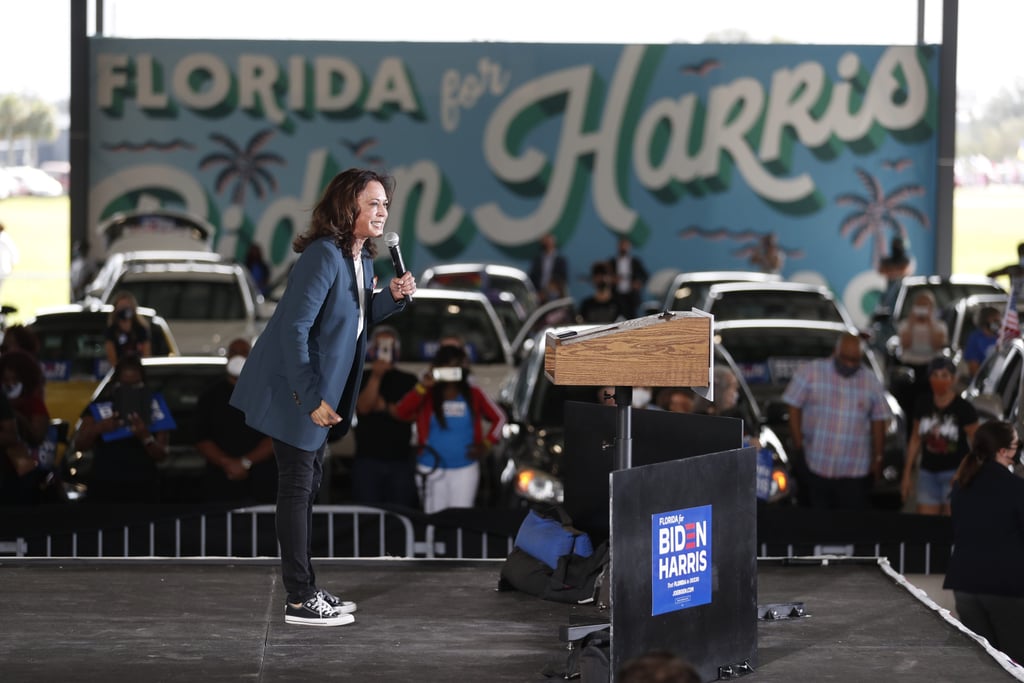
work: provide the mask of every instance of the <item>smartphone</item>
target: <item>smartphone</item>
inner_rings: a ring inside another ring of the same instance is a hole
[[[458,382],[462,380],[462,367],[456,367],[447,366],[443,367],[436,367],[432,369],[432,374],[435,381],[444,382]]]
[[[393,355],[394,341],[392,338],[382,336],[376,343],[376,358],[390,363],[393,362]]]

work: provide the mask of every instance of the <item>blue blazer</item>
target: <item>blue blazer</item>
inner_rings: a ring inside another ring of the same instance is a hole
[[[265,434],[302,450],[315,451],[323,445],[329,430],[314,423],[309,416],[323,401],[336,408],[343,421],[336,434],[344,434],[350,427],[363,370],[367,328],[405,306],[404,300],[395,303],[386,287],[378,296],[373,294],[373,262],[366,251],[362,254],[363,281],[357,285],[363,288],[366,304],[363,330],[358,334],[359,300],[353,260],[345,257],[330,238],[319,238],[302,252],[291,270],[286,289],[266,327],[255,343],[232,393],[230,403],[244,413],[246,423]]]

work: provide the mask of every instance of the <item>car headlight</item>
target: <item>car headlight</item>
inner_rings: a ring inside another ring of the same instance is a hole
[[[530,501],[546,503],[562,503],[564,499],[564,487],[561,481],[555,477],[545,472],[531,468],[522,468],[517,471],[514,486],[516,494]]]

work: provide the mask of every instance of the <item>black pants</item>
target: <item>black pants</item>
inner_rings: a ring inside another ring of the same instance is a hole
[[[1019,598],[954,591],[955,605],[960,621],[977,634],[986,638],[992,646],[1005,653],[1018,663],[1024,663],[1024,598]]]
[[[314,596],[317,590],[315,576],[311,561],[312,547],[312,511],[323,477],[323,462],[327,447],[326,441],[317,451],[305,451],[275,439],[272,443],[278,466],[278,490],[276,510],[276,528],[281,557],[282,578],[289,603],[300,603]]]

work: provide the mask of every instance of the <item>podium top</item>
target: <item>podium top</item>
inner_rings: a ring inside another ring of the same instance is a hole
[[[555,385],[634,386],[673,386],[710,387],[713,362],[712,330],[713,316],[695,309],[691,312],[666,312],[560,336],[548,332],[545,341],[545,373]]]

